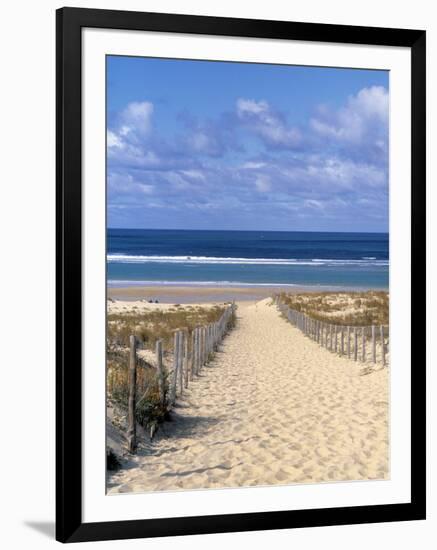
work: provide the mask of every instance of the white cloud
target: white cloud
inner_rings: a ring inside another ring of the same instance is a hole
[[[150,157],[150,153],[145,153],[142,149],[142,144],[150,132],[151,128],[151,120],[154,108],[152,103],[146,101],[142,102],[133,102],[128,104],[118,117],[118,125],[114,128],[107,131],[107,144],[109,155],[123,155],[126,159],[135,160],[141,159],[150,163],[155,160]]]
[[[363,162],[359,162],[349,159],[334,157],[320,157],[314,156],[306,159],[304,163],[292,164],[289,166],[280,166],[279,171],[281,176],[301,189],[307,188],[309,191],[314,190],[334,193],[342,190],[347,191],[356,191],[374,188],[384,188],[387,183],[387,175],[384,169],[369,163]]]
[[[376,117],[382,122],[386,122],[387,120],[389,104],[389,98],[388,91],[382,86],[373,86],[371,87],[362,89],[355,97],[353,96],[349,99],[348,106],[350,110],[360,113],[365,117]]]
[[[241,98],[237,100],[237,115],[242,124],[261,138],[268,147],[275,148],[292,148],[298,145],[301,140],[301,135],[297,128],[287,126],[283,117],[272,109],[268,102]]]
[[[262,101],[256,102],[258,101],[247,99],[241,98],[237,100],[237,110],[238,116],[243,117],[247,113],[258,115],[262,113],[268,113],[269,109],[269,105],[266,101]]]
[[[303,204],[305,205],[303,206],[313,209],[320,210],[324,210],[324,206],[322,202],[317,200],[311,199],[306,199]]]
[[[272,185],[269,176],[265,175],[259,175],[256,179],[255,181],[255,185],[258,191],[262,193],[265,193],[271,191]]]
[[[131,196],[133,200],[140,195],[152,195],[155,191],[155,186],[150,183],[139,178],[135,178],[131,174],[123,172],[110,172],[108,175],[108,187],[110,194],[114,194],[120,196],[127,197]]]
[[[185,176],[194,180],[198,180],[205,181],[205,176],[201,171],[197,170],[182,170],[181,173]]]
[[[150,195],[154,193],[155,192],[155,188],[153,185],[141,183],[138,183],[139,189],[143,194]]]
[[[189,136],[187,140],[189,144],[195,152],[203,153],[209,151],[212,145],[210,137],[204,133],[200,132],[196,132]]]
[[[243,169],[257,169],[262,168],[266,165],[265,164],[264,162],[255,162],[249,161],[245,163],[242,166]]]
[[[119,138],[117,134],[109,130],[108,129],[107,136],[107,146],[110,148],[116,148],[123,149],[125,145],[124,145],[123,141]]]
[[[389,99],[388,91],[383,86],[374,86],[360,90],[355,96],[349,96],[346,106],[335,111],[331,111],[325,107],[320,109],[319,116],[310,120],[310,126],[315,133],[323,138],[329,138],[346,144],[372,146],[382,151],[386,151],[387,147],[388,127]]]
[[[124,136],[132,135],[141,136],[147,135],[150,131],[151,127],[151,120],[154,109],[153,103],[146,101],[141,102],[130,102],[125,109],[121,112],[120,117],[119,135]]]

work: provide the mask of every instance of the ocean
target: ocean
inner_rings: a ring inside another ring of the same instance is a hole
[[[250,286],[267,285],[328,287],[326,288],[388,289],[389,279],[389,241],[387,233],[362,233],[233,231],[115,229],[109,228],[107,234],[107,277],[109,286],[152,285],[164,284],[177,285],[233,285]]]

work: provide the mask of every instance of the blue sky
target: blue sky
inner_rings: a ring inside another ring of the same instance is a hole
[[[138,228],[342,231],[388,231],[388,72],[378,71],[200,61],[173,60],[109,56],[107,62],[108,226]]]

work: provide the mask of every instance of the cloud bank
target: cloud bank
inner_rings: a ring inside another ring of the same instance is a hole
[[[191,113],[181,113],[177,132],[167,133],[160,131],[159,108],[146,98],[128,104],[117,114],[107,132],[108,181],[108,214],[110,227],[148,227],[261,229],[270,230],[386,230],[388,213],[388,136],[389,102],[388,91],[380,85],[361,89],[338,108],[316,104],[311,116],[298,126],[289,122],[294,106],[290,104],[290,112],[282,112],[264,98],[237,97],[226,112],[213,119],[202,119]]]

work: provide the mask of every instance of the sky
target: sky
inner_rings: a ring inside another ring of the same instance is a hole
[[[289,231],[337,231],[388,232],[388,156],[389,74],[385,71],[131,57],[109,56],[107,62],[107,194],[108,226],[120,228],[266,230]]]

